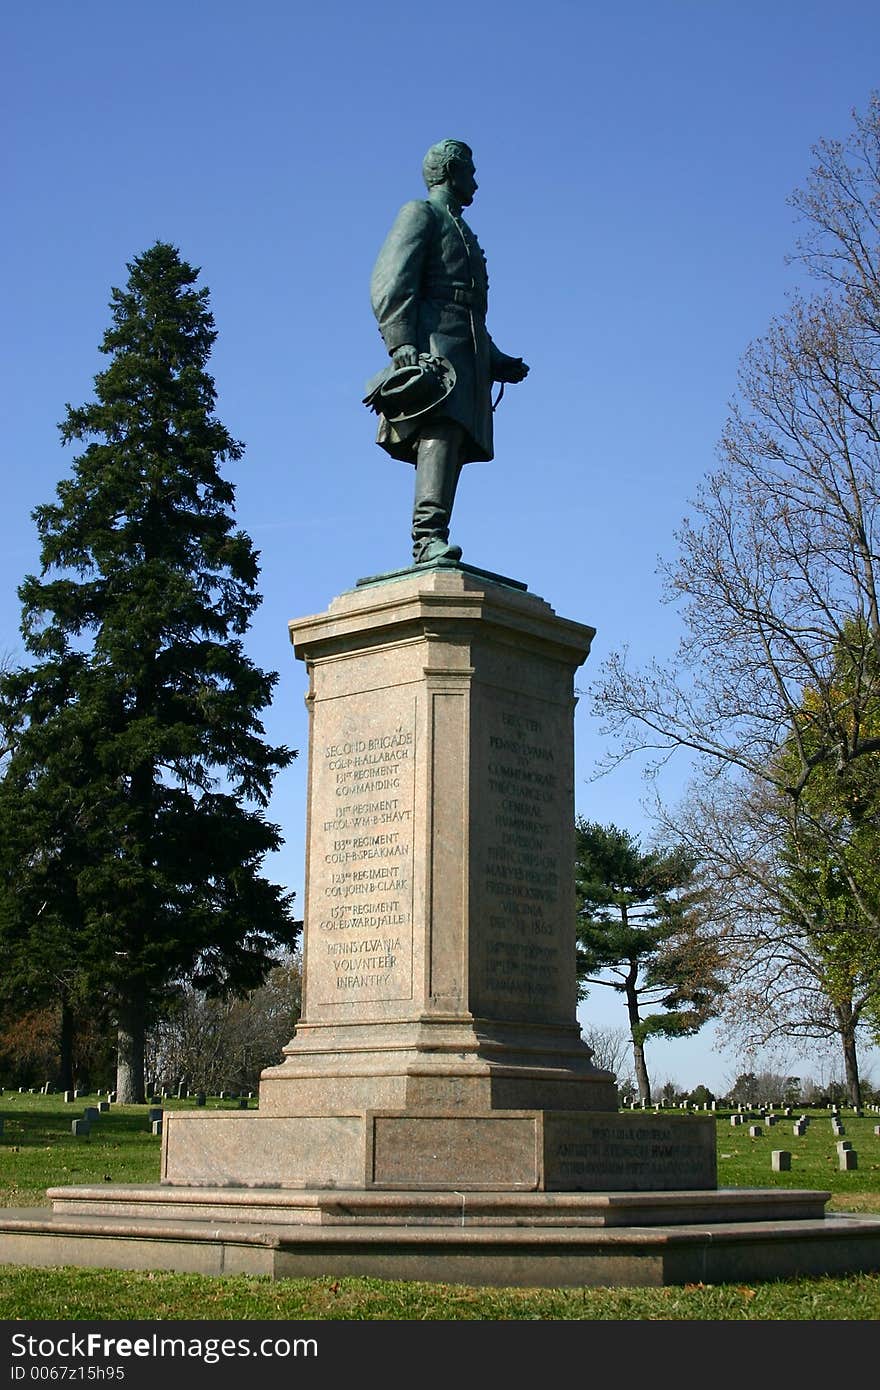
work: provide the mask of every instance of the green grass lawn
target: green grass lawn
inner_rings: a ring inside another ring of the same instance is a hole
[[[273,1280],[240,1276],[216,1278],[172,1273],[0,1267],[0,1319],[325,1320],[880,1320],[880,1275],[659,1289],[489,1289],[361,1279]],[[96,1096],[65,1104],[60,1097],[5,1092],[0,1097],[0,1206],[46,1206],[46,1188],[71,1184],[157,1182],[159,1177],[160,1139],[152,1134],[146,1106],[114,1106],[96,1121],[88,1138],[73,1137],[71,1123]],[[717,1117],[719,1187],[795,1187],[831,1191],[830,1210],[880,1213],[880,1137],[873,1132],[880,1118],[870,1113],[859,1119],[844,1112],[845,1135],[858,1154],[858,1169],[841,1173],[829,1113],[814,1111],[805,1136],[794,1138],[791,1120],[783,1120],[754,1138],[748,1132],[750,1121],[733,1128],[726,1113]],[[792,1154],[791,1172],[773,1173],[770,1153],[783,1148]],[[237,1109],[237,1102],[211,1101],[211,1105]],[[168,1100],[165,1108],[193,1105],[186,1101]]]
[[[832,1191],[831,1209],[855,1211],[880,1211],[880,1137],[873,1133],[880,1116],[871,1113],[859,1118],[847,1113],[843,1114],[844,1140],[850,1141],[858,1156],[858,1169],[846,1172],[839,1171],[837,1144],[829,1112],[813,1112],[804,1136],[794,1137],[792,1120],[781,1120],[768,1128],[760,1117],[748,1119],[738,1127],[731,1126],[728,1113],[718,1118],[718,1183],[720,1187],[783,1187]],[[771,1156],[774,1149],[791,1153],[791,1171],[778,1173],[772,1171]],[[762,1134],[753,1138],[749,1133],[751,1125],[761,1126]]]
[[[71,1128],[73,1119],[82,1117],[85,1106],[97,1104],[98,1095],[85,1096],[68,1105],[58,1095],[37,1095],[6,1091],[0,1097],[0,1115],[4,1122],[0,1145],[0,1206],[47,1206],[46,1187],[102,1182],[127,1183],[157,1182],[159,1178],[161,1138],[152,1134],[148,1106],[113,1106],[95,1122],[88,1137],[74,1137]],[[163,1108],[194,1108],[194,1102],[171,1099],[162,1103]],[[238,1102],[211,1100],[211,1108],[238,1109]]]

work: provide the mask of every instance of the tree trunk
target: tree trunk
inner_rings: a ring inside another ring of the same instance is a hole
[[[850,1017],[840,1021],[840,1034],[844,1058],[846,1090],[850,1105],[858,1108],[861,1104],[861,1095],[857,1051],[855,1036],[855,1026]]]
[[[73,1055],[74,1033],[75,1022],[73,1010],[67,998],[62,998],[59,1025],[59,1086],[61,1090],[72,1090],[74,1086]]]
[[[640,1100],[645,1105],[651,1105],[651,1088],[646,1064],[644,1046],[641,1036],[638,1000],[635,985],[638,973],[637,966],[633,966],[625,982],[625,993],[632,1040],[635,1074]]]
[[[651,1105],[651,1091],[649,1078],[646,1065],[643,1042],[633,1037],[633,1053],[636,1079],[638,1087],[640,1101],[647,1105]]]
[[[140,999],[130,999],[120,1007],[117,1028],[117,1051],[116,1098],[118,1103],[139,1104],[145,1102],[145,1024],[143,1003]]]

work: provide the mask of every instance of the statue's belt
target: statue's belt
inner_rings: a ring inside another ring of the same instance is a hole
[[[471,286],[458,285],[447,282],[438,282],[430,281],[424,287],[423,294],[426,299],[455,304],[485,312],[486,304],[485,296],[475,288]]]

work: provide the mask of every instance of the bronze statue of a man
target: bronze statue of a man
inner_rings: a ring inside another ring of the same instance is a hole
[[[424,355],[445,360],[453,384],[437,405],[410,418],[380,418],[377,441],[393,457],[416,464],[416,475],[412,535],[415,563],[460,559],[461,547],[449,544],[450,517],[462,464],[493,459],[492,384],[522,382],[529,369],[521,358],[508,356],[496,347],[486,329],[488,279],[485,257],[473,232],[462,217],[462,209],[470,205],[477,188],[472,152],[461,140],[445,140],[430,148],[422,164],[428,199],[407,202],[400,211],[376,260],[371,281],[371,303],[394,369],[417,366]]]

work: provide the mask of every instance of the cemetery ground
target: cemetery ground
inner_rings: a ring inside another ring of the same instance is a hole
[[[214,1277],[172,1273],[0,1266],[0,1320],[32,1319],[283,1320],[880,1320],[880,1274],[722,1285],[645,1288],[496,1289],[350,1278],[278,1280],[245,1276]],[[93,1119],[88,1135],[73,1133],[72,1122],[104,1097],[83,1094],[70,1103],[60,1095],[7,1091],[0,1095],[0,1207],[47,1206],[46,1188],[73,1184],[157,1182],[161,1139],[153,1132],[148,1106],[111,1106]],[[792,1134],[798,1110],[768,1126],[761,1113],[745,1113],[741,1123],[732,1126],[730,1110],[717,1111],[719,1187],[808,1188],[832,1192],[829,1210],[880,1213],[880,1115],[868,1109],[861,1117],[841,1107],[842,1135],[835,1133],[830,1111],[809,1109],[805,1134]],[[857,1155],[857,1167],[841,1170],[839,1146],[846,1141]],[[780,1149],[791,1153],[791,1170],[774,1171],[771,1155]],[[239,1109],[238,1098],[208,1098],[208,1107]],[[164,1109],[195,1106],[194,1099],[164,1098]]]

